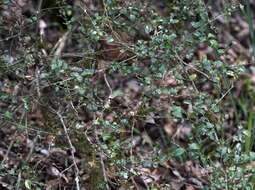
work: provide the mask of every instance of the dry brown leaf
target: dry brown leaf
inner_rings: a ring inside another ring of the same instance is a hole
[[[164,127],[165,132],[170,136],[174,134],[176,131],[175,124],[173,122],[169,122],[165,124]]]
[[[103,39],[101,40],[102,52],[103,56],[105,60],[114,61],[112,60],[118,61],[116,60],[121,60],[128,57],[129,52],[130,53],[126,47],[128,46],[129,38],[128,34],[125,32],[114,32],[112,34],[113,40],[114,41],[110,42],[105,39]],[[124,45],[125,44],[127,45]]]
[[[189,185],[186,187],[186,190],[195,190],[195,188],[193,186]]]
[[[171,189],[174,190],[180,190],[183,184],[176,182],[172,182],[170,183],[171,185]]]
[[[59,183],[60,185],[60,179],[54,179],[46,181],[46,184],[52,187],[50,188],[53,190],[57,190],[58,188]]]

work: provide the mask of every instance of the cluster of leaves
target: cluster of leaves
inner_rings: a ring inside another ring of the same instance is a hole
[[[188,1],[189,0],[167,2],[160,10],[152,2],[145,3],[137,2],[129,4],[121,1],[107,0],[100,7],[88,11],[86,4],[69,5],[64,1],[65,8],[60,9],[58,17],[62,17],[63,25],[51,26],[63,30],[67,30],[68,40],[65,41],[65,52],[57,53],[59,45],[54,47],[52,41],[31,34],[21,33],[11,43],[21,44],[15,50],[17,55],[10,57],[5,51],[1,56],[1,63],[7,72],[1,74],[1,83],[5,83],[4,78],[10,76],[22,81],[20,85],[26,86],[18,97],[10,99],[7,90],[1,96],[1,100],[16,106],[16,114],[11,115],[10,106],[2,114],[3,119],[21,126],[27,130],[27,121],[23,119],[25,114],[33,112],[34,106],[41,107],[47,132],[57,132],[60,125],[57,115],[52,116],[51,110],[63,113],[65,120],[69,126],[73,126],[71,134],[85,133],[91,146],[87,149],[97,150],[87,153],[94,156],[91,161],[95,162],[113,174],[112,180],[117,184],[124,184],[134,176],[140,176],[138,168],[145,167],[155,167],[164,163],[171,159],[175,159],[180,162],[185,162],[189,160],[198,160],[202,167],[209,169],[211,173],[208,178],[213,189],[253,189],[251,169],[247,167],[247,163],[254,159],[254,154],[246,151],[243,143],[245,138],[249,135],[245,129],[241,129],[237,135],[229,139],[225,136],[224,121],[228,119],[228,114],[223,113],[221,103],[232,87],[234,81],[243,69],[239,66],[230,65],[219,59],[225,53],[223,48],[219,45],[213,21],[209,16],[207,8],[204,2],[200,0]],[[173,133],[167,134],[162,127],[167,124],[172,126],[173,130],[177,131],[185,125],[192,130],[183,140],[176,140]],[[141,146],[146,150],[151,153],[141,162],[141,157],[133,149],[133,136],[145,135]],[[211,47],[215,56],[211,59],[205,56],[200,60],[196,58],[197,47],[202,44]],[[30,127],[38,130],[38,123],[31,121]],[[96,151],[106,165],[100,165],[100,160],[94,155]],[[127,81],[134,81],[133,88],[129,90]],[[231,7],[225,14],[228,14],[237,7]],[[106,182],[101,184],[102,189],[107,188]],[[148,122],[153,125],[151,132]],[[78,142],[75,147],[80,150]],[[30,136],[36,135],[32,131]],[[77,16],[84,13],[86,16]],[[27,23],[34,22],[28,19]],[[160,11],[165,12],[160,16]]]

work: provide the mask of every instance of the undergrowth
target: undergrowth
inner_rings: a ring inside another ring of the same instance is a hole
[[[173,0],[159,5],[154,2],[140,2],[130,3],[122,1],[108,0],[98,2],[97,7],[88,8],[89,1],[71,4],[67,1],[60,1],[54,5],[43,5],[38,11],[19,18],[12,24],[2,18],[0,22],[9,27],[1,26],[1,82],[1,112],[2,128],[16,125],[17,133],[23,133],[36,143],[48,142],[46,138],[56,139],[55,144],[48,143],[41,146],[49,150],[51,147],[69,148],[73,156],[80,153],[87,156],[78,163],[72,163],[78,167],[74,171],[77,186],[86,187],[90,189],[106,189],[122,187],[129,189],[137,176],[143,175],[139,168],[151,168],[163,165],[172,159],[182,164],[190,160],[196,160],[199,165],[207,170],[206,177],[208,183],[203,184],[206,189],[254,189],[254,168],[250,167],[255,155],[252,151],[254,117],[252,113],[253,106],[248,111],[241,98],[239,104],[250,121],[245,126],[238,122],[237,131],[230,137],[226,135],[225,126],[229,116],[224,107],[224,101],[231,93],[235,81],[243,70],[241,66],[227,63],[224,59],[225,51],[219,44],[213,18],[203,1]],[[27,170],[33,170],[33,164],[28,153],[23,152],[29,156],[14,173],[2,161],[1,172],[20,177],[15,186],[21,187],[25,186],[29,189],[43,189],[47,186],[40,169],[35,173]],[[200,44],[212,47],[214,58],[205,56],[197,60],[196,50]],[[227,17],[238,8],[238,4],[228,4],[222,15]],[[181,128],[187,128],[190,132],[181,139],[177,138]],[[148,183],[148,189],[162,189],[168,187],[166,182],[165,187]],[[142,136],[139,151],[134,146],[134,139]],[[90,177],[83,183],[79,171],[85,171]],[[167,133],[162,126],[170,126],[174,132]],[[48,20],[51,24],[45,28],[41,19]],[[56,37],[52,34],[56,31]]]

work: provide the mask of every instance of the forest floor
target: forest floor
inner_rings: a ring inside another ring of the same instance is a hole
[[[143,105],[146,109],[140,110],[142,104],[141,95],[149,90],[139,85],[139,77],[132,73],[124,76],[117,72],[109,74],[107,68],[110,63],[119,62],[124,63],[128,59],[135,59],[119,49],[118,45],[112,43],[112,39],[100,42],[100,44],[86,44],[87,54],[80,51],[85,45],[80,36],[75,39],[80,22],[70,22],[71,29],[63,25],[65,20],[55,14],[46,12],[52,10],[63,10],[55,5],[41,5],[40,10],[33,0],[17,0],[4,3],[0,5],[0,63],[1,67],[0,76],[0,189],[7,189],[106,189],[137,189],[141,190],[152,189],[192,190],[199,189],[208,189],[213,180],[210,178],[211,172],[211,166],[207,167],[197,160],[187,159],[175,159],[170,156],[167,148],[170,144],[175,146],[174,152],[177,156],[183,154],[183,150],[188,148],[187,144],[196,145],[192,140],[187,140],[192,130],[189,123],[181,122],[177,119],[172,121],[164,120],[155,111],[149,109],[147,103]],[[248,108],[253,113],[255,103],[254,94],[255,71],[249,26],[243,12],[239,9],[227,16],[221,16],[225,0],[208,1],[205,6],[211,7],[210,16],[214,18],[213,22],[220,46],[226,49],[225,54],[220,59],[228,64],[243,66],[246,70],[233,84],[230,90],[224,89],[226,94],[222,93],[221,103],[225,106],[225,110],[229,117],[228,121],[224,121],[224,135],[228,140],[238,133],[239,125],[247,126],[250,118]],[[216,59],[213,49],[205,44],[200,44],[196,49],[194,56],[196,60],[202,60],[205,55],[209,59]],[[84,81],[80,78],[78,64],[87,67],[81,76],[90,78],[86,84],[91,86],[86,89],[80,87]],[[164,18],[168,14],[163,7],[157,5],[146,11],[155,11]],[[123,43],[132,46],[132,41],[126,33],[120,33],[114,37],[121,38]],[[87,12],[97,12],[97,1],[87,1]],[[164,81],[155,81],[156,85],[168,85],[176,86],[176,81],[171,77]],[[165,106],[165,96],[153,99],[150,103],[155,106]],[[211,94],[215,93],[209,83],[205,82],[199,87]],[[118,129],[118,122],[125,124],[129,117],[132,121],[122,129]],[[70,77],[67,73],[66,62],[72,64]],[[68,11],[64,10],[61,14],[69,18]],[[80,84],[70,84],[73,80],[72,75]],[[182,115],[177,108],[175,114],[177,118]],[[248,162],[247,167],[253,167],[255,162]],[[214,167],[223,167],[218,160]],[[147,69],[145,60],[140,66]],[[141,34],[141,38],[147,40],[148,36]],[[59,58],[66,61],[54,63]],[[252,10],[255,10],[255,4],[251,3]],[[130,158],[129,163],[124,163],[126,158]],[[96,52],[89,51],[94,48],[99,50]],[[95,97],[91,97],[93,93],[99,93]],[[53,71],[46,72],[49,66]],[[102,128],[109,125],[112,129]],[[114,130],[119,130],[114,137]],[[227,96],[231,90],[231,97]],[[74,93],[76,89],[80,94]],[[96,101],[104,103],[99,105]],[[47,1],[35,1],[38,3]],[[81,100],[80,96],[86,97]],[[186,96],[184,91],[182,96]],[[213,144],[209,149],[213,149]],[[97,72],[92,71],[96,68]]]

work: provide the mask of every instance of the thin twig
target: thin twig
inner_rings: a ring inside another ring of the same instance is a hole
[[[107,177],[104,163],[102,154],[101,153],[100,151],[100,161],[103,172],[103,176],[106,184],[106,189],[109,190],[110,190],[110,188],[108,184],[108,180]]]
[[[137,190],[141,189],[140,188],[136,182],[133,176],[132,175],[131,179]]]
[[[98,139],[98,135],[96,132],[96,140],[99,147],[100,155],[99,153],[100,157],[100,161],[103,172],[104,182],[105,180],[106,185],[106,189],[109,190],[110,190],[110,188],[108,184],[108,179],[106,173],[105,165],[104,162],[102,154],[103,156],[103,152],[100,146],[99,137]]]
[[[38,34],[39,26],[39,18],[41,11],[42,3],[43,5],[43,0],[39,0],[36,13],[37,21],[36,34]]]
[[[185,63],[179,56],[177,53],[178,52],[175,52],[176,56],[179,60],[181,63],[182,64],[187,66],[188,65],[190,64]],[[196,86],[193,79],[192,81],[191,79],[191,82],[194,88],[198,93],[199,91]],[[188,78],[189,76],[189,75],[187,70],[184,66],[184,71],[187,76]]]
[[[37,65],[35,73],[36,77],[36,84],[37,94],[39,98],[41,97],[40,84],[40,78],[39,80],[40,76],[40,71],[38,67]]]
[[[40,135],[36,135],[36,136],[33,140],[32,146],[31,146],[28,154],[25,160],[25,162],[28,162],[34,150],[35,146],[36,143],[39,136]]]
[[[58,41],[53,48],[50,54],[52,55],[53,54],[55,58],[59,57],[61,54],[65,46],[66,42],[66,41],[71,33],[71,31],[68,31],[64,33],[64,34]]]
[[[136,58],[138,56],[136,55],[133,56],[128,58],[120,62],[121,63],[119,64],[124,63],[131,60]]]
[[[175,52],[176,56],[180,62],[186,66],[187,66],[199,73],[206,77],[208,79],[210,79],[210,77],[205,73],[201,71],[194,66],[190,64],[189,64],[184,61],[183,60],[177,53],[178,52]]]
[[[109,98],[110,97],[111,99],[112,93],[112,89],[107,79],[106,74],[104,74],[104,79],[107,86],[110,92]]]
[[[131,147],[130,151],[131,165],[133,165],[133,145],[134,131],[134,127],[135,123],[134,120],[132,125],[131,132]]]
[[[6,159],[7,159],[11,149],[13,145],[15,140],[13,139],[8,147],[8,148],[4,157],[1,163],[1,165],[3,165]],[[17,130],[14,135],[15,137],[17,133]]]
[[[75,176],[76,188],[78,190],[80,190],[79,179],[79,169],[76,162],[74,154],[75,149],[71,141],[70,137],[68,133],[67,128],[65,124],[64,120],[62,116],[59,112],[56,112],[56,114],[57,114],[59,118],[65,133],[67,139],[70,147],[71,149],[71,154],[73,161],[74,167],[75,165],[75,170],[76,170],[75,175],[76,177]]]
[[[222,96],[213,106],[213,107],[220,103],[225,97],[234,87],[233,82],[231,86],[227,91],[228,92],[225,92]]]
[[[15,189],[18,190],[20,189],[20,185],[22,172],[20,171],[19,170],[18,177]]]

